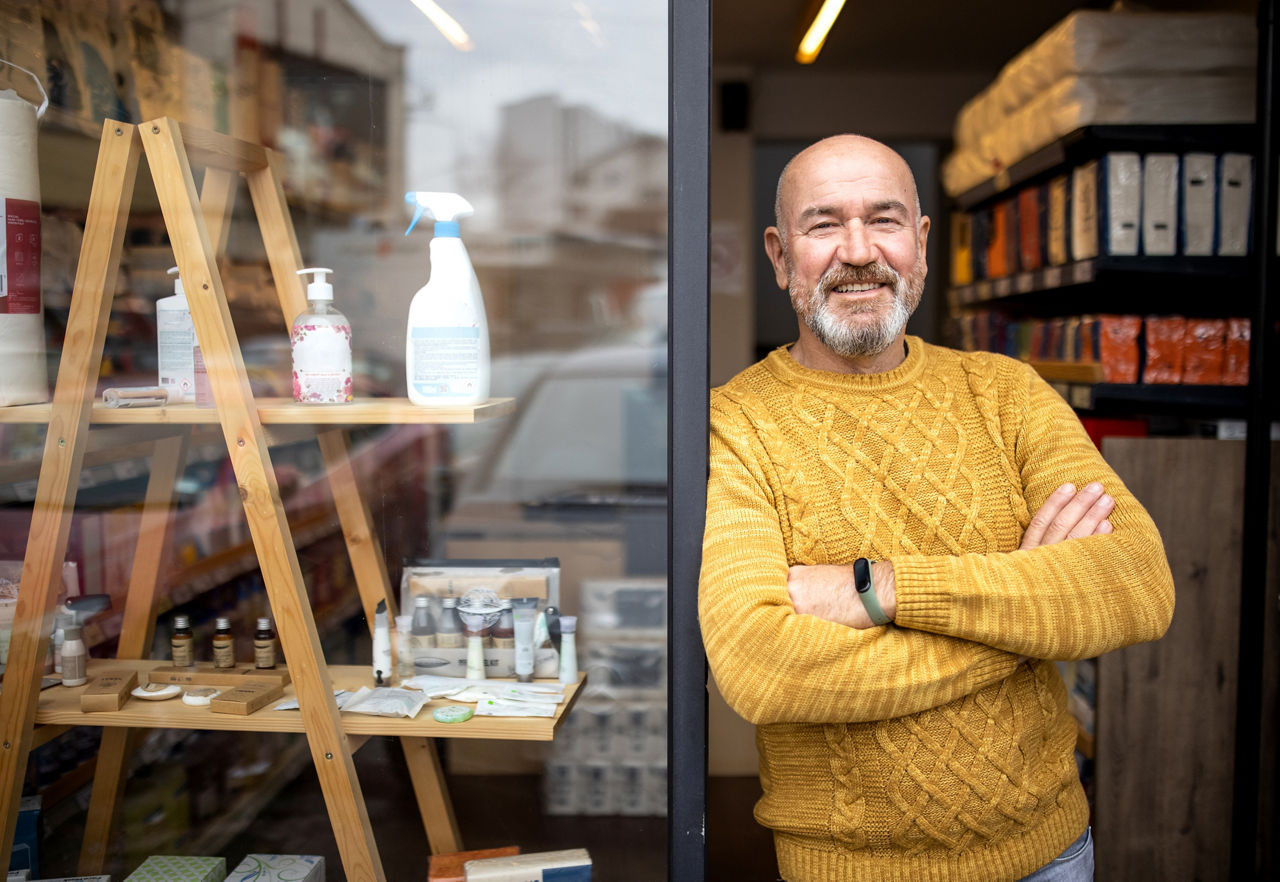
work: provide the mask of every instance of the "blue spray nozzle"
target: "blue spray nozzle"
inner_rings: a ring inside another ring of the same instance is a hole
[[[472,215],[475,209],[466,199],[457,194],[441,192],[421,191],[409,191],[405,196],[406,203],[416,206],[412,220],[405,233],[406,237],[414,228],[424,213],[429,214],[436,221],[454,221],[458,218]]]

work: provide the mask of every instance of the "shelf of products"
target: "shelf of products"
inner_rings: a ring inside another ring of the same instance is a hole
[[[954,202],[962,210],[971,209],[1021,185],[1034,182],[1060,172],[1065,167],[1117,150],[1144,152],[1235,151],[1252,149],[1256,136],[1253,125],[1098,125],[1081,128],[1012,165],[987,181],[954,198]]]
[[[211,712],[208,708],[187,706],[180,701],[148,701],[131,699],[120,711],[87,713],[80,710],[80,697],[88,686],[75,687],[52,686],[42,691],[36,713],[36,724],[137,728],[158,728],[285,733],[306,731],[300,711],[264,708],[248,715]],[[557,707],[554,718],[474,716],[464,723],[441,723],[432,717],[432,709],[452,703],[449,699],[436,699],[427,704],[415,719],[393,718],[353,713],[341,714],[342,731],[348,735],[551,741],[564,718],[573,705],[587,678],[584,672],[577,683],[565,686],[565,699]],[[152,670],[170,663],[162,660],[89,659],[88,675],[91,680],[108,672],[125,671],[137,673],[141,684]],[[369,666],[328,665],[328,671],[334,688],[353,691],[374,685]],[[285,687],[283,698],[270,703],[297,698],[292,684]]]

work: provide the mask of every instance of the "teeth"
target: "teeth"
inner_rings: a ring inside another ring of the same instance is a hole
[[[879,283],[864,283],[862,284],[850,284],[837,286],[835,290],[839,293],[859,293],[873,290],[881,286]]]

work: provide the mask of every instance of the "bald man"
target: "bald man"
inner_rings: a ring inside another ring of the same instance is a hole
[[[1093,878],[1088,808],[1074,762],[1076,728],[1054,660],[1082,659],[1163,635],[1172,617],[1173,585],[1161,540],[1150,518],[1100,456],[1068,405],[1027,366],[999,355],[945,350],[904,332],[924,288],[929,219],[922,215],[912,171],[896,152],[868,138],[844,135],[819,141],[792,159],[779,180],[776,225],[765,230],[765,249],[799,319],[798,338],[712,392],[707,524],[699,594],[700,623],[711,668],[721,692],[737,713],[756,725],[763,796],[755,808],[756,820],[773,831],[781,877],[789,882],[865,880],[1077,880]]]

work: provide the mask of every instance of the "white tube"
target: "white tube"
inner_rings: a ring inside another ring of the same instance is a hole
[[[479,635],[469,635],[467,643],[467,679],[485,679],[484,662],[484,638]]]
[[[372,667],[375,684],[380,685],[391,685],[393,670],[389,624],[388,619],[386,601],[380,600],[375,611],[375,625],[373,637]]]
[[[513,610],[513,614],[515,638],[515,671],[519,682],[528,682],[532,680],[534,667],[534,654],[533,635],[535,615],[535,610],[529,607],[516,606]]]

